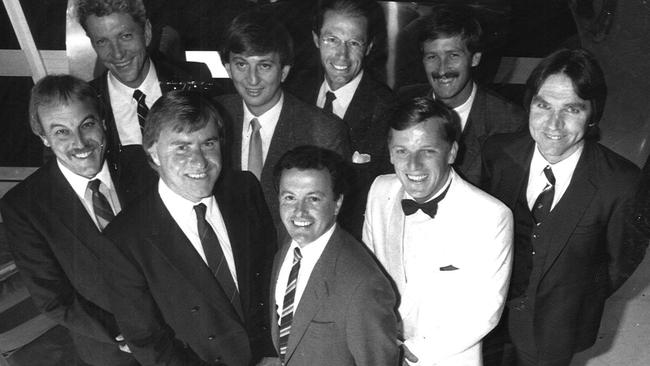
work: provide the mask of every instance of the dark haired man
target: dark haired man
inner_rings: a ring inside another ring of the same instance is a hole
[[[138,178],[141,172],[121,170],[119,175],[109,169],[105,159],[106,140],[100,104],[95,91],[90,85],[72,76],[61,75],[44,77],[32,89],[30,100],[30,122],[32,130],[54,154],[55,158],[8,192],[0,202],[1,209],[11,252],[37,308],[43,313],[68,329],[80,358],[91,365],[132,365],[137,364],[130,354],[120,351],[116,338],[121,333],[113,316],[106,290],[108,286],[100,274],[108,259],[105,252],[111,244],[100,233],[112,218],[147,188],[136,183],[147,181]]]
[[[190,92],[170,92],[159,99],[152,108],[147,119],[143,143],[151,162],[160,177],[158,186],[116,218],[106,231],[106,236],[115,243],[121,254],[115,256],[109,274],[112,298],[117,320],[134,355],[143,365],[211,365],[248,366],[267,356],[275,356],[268,328],[268,310],[267,305],[270,269],[276,248],[276,234],[258,182],[250,173],[222,170],[223,123],[215,108],[206,100]]]
[[[479,65],[482,55],[482,27],[468,6],[442,6],[434,8],[432,14],[420,20],[420,28],[418,41],[429,86],[418,85],[404,87],[399,91],[400,99],[407,99],[416,96],[430,96],[443,102],[456,111],[460,117],[462,134],[459,143],[459,150],[454,167],[462,177],[475,185],[479,184],[481,171],[481,161],[480,154],[483,143],[491,135],[521,130],[524,126],[524,117],[521,108],[507,101],[502,97],[475,83],[472,78],[472,69]]]
[[[596,339],[605,301],[632,273],[642,258],[634,258],[638,249],[625,243],[625,225],[639,172],[638,167],[595,141],[598,123],[602,115],[607,92],[603,73],[593,55],[582,49],[571,50],[565,49],[556,52],[544,59],[532,72],[526,84],[525,102],[529,113],[529,131],[492,137],[486,143],[483,153],[484,189],[511,207],[515,218],[515,250],[513,271],[504,320],[515,348],[518,365],[569,365],[574,353],[590,347]]]
[[[361,244],[335,223],[348,187],[345,162],[341,156],[329,150],[313,146],[301,146],[287,152],[274,168],[274,181],[278,189],[280,216],[289,236],[276,256],[271,285],[271,302],[277,305],[271,316],[272,334],[282,365],[341,366],[395,366],[398,362],[398,347],[395,341],[397,335],[396,298],[389,281],[372,257]]]
[[[458,114],[440,101],[420,97],[401,103],[389,120],[388,147],[395,174],[378,176],[370,189],[364,223],[363,240],[391,276],[399,291],[401,300],[399,310],[402,321],[402,338],[406,363],[416,365],[482,365],[481,340],[498,322],[505,300],[510,272],[513,221],[510,210],[500,202],[461,178],[452,168],[458,149],[460,126]]]
[[[151,177],[156,175],[147,168],[145,153],[142,148],[142,133],[146,115],[153,104],[163,93],[160,84],[169,81],[207,80],[211,76],[205,65],[194,63],[173,63],[166,59],[160,52],[148,50],[152,37],[152,28],[142,0],[77,0],[77,12],[78,20],[88,36],[100,62],[106,67],[107,71],[91,82],[98,91],[106,112],[107,156],[113,170],[124,166],[151,172]]]
[[[232,165],[237,170],[248,170],[254,173],[260,181],[268,204],[277,227],[281,227],[277,207],[277,195],[272,184],[272,169],[282,155],[293,147],[306,144],[312,144],[330,149],[346,157],[350,156],[349,140],[347,126],[343,121],[301,101],[292,95],[283,91],[281,84],[287,76],[293,62],[293,49],[291,37],[283,26],[269,15],[258,11],[252,11],[243,14],[234,19],[228,29],[221,54],[226,69],[233,82],[238,94],[221,97],[216,101],[224,108],[226,121],[230,124]]]

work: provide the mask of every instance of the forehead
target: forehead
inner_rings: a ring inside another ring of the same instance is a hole
[[[391,129],[391,139],[390,143],[393,145],[428,145],[435,146],[447,144],[445,137],[444,139],[443,125],[445,121],[439,117],[433,117],[427,119],[408,128],[400,131]]]
[[[321,27],[321,33],[349,33],[354,36],[359,37],[366,37],[367,29],[368,22],[366,18],[362,16],[358,16],[346,13],[342,11],[328,10],[323,14],[323,23]]]
[[[537,93],[536,97],[541,97],[548,101],[555,101],[567,103],[578,102],[586,102],[577,95],[573,81],[565,74],[561,73],[557,74],[553,74],[547,77],[542,83]]]
[[[458,51],[469,52],[466,43],[460,35],[456,35],[450,36],[445,35],[441,37],[433,40],[428,40],[423,43],[423,52],[425,53],[429,52],[448,51]]]
[[[43,123],[56,121],[58,123],[62,122],[75,123],[81,122],[81,119],[89,115],[96,117],[99,115],[98,110],[92,102],[84,99],[72,98],[68,100],[54,99],[45,102],[37,107],[37,111],[39,117]]]
[[[209,120],[206,125],[199,129],[198,130],[190,131],[190,126],[188,123],[176,121],[163,126],[160,132],[159,142],[160,141],[171,143],[175,141],[203,141],[215,138],[218,138],[218,130],[215,121]]]
[[[280,185],[281,189],[302,189],[308,191],[332,191],[332,180],[328,169],[305,169],[291,168],[283,171],[280,181]]]
[[[279,64],[280,60],[279,52],[272,52],[264,54],[255,54],[252,52],[238,53],[234,53],[230,52],[229,57],[230,61],[245,61],[252,64],[263,62],[270,62]]]
[[[143,29],[135,20],[131,15],[124,13],[117,12],[98,17],[95,15],[90,15],[86,20],[88,32],[94,35],[115,32],[127,29],[130,30],[138,30],[142,31]]]

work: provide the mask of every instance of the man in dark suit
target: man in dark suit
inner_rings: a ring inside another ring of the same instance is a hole
[[[143,141],[151,162],[160,176],[158,186],[118,217],[106,230],[106,236],[113,241],[122,255],[115,255],[109,274],[113,304],[118,322],[129,346],[138,360],[145,365],[225,364],[231,366],[246,366],[266,356],[275,356],[268,328],[268,309],[266,305],[272,259],[276,249],[276,234],[258,182],[251,173],[222,170],[223,123],[215,108],[199,95],[184,91],[175,91],[162,96],[154,105],[148,116]]]
[[[220,97],[217,101],[223,109],[229,129],[230,155],[233,168],[237,170],[247,170],[253,172],[259,180],[276,225],[281,227],[277,211],[277,196],[272,183],[272,168],[284,153],[294,147],[306,144],[318,145],[333,150],[346,157],[350,156],[349,138],[346,124],[339,119],[299,100],[291,94],[283,92],[281,84],[289,73],[294,58],[291,37],[283,26],[269,15],[261,12],[253,11],[241,15],[234,19],[227,32],[221,58],[238,94]]]
[[[408,99],[418,96],[429,96],[442,101],[456,111],[461,118],[462,133],[458,153],[454,167],[464,179],[476,185],[480,183],[481,167],[481,149],[488,136],[521,130],[525,127],[523,112],[520,107],[508,102],[502,97],[475,83],[472,79],[472,69],[480,64],[482,53],[482,30],[478,21],[473,15],[470,8],[463,6],[443,6],[438,8],[430,15],[420,20],[419,44],[422,55],[422,60],[429,84],[408,86],[399,90],[399,99]]]
[[[106,292],[107,285],[98,271],[106,265],[104,251],[111,244],[103,238],[101,232],[113,215],[132,202],[145,188],[131,183],[140,172],[122,171],[113,174],[104,159],[105,137],[99,101],[93,88],[82,80],[67,76],[46,76],[32,88],[30,103],[31,129],[54,153],[55,157],[7,193],[0,202],[11,252],[38,309],[68,329],[81,359],[92,365],[132,365],[137,364],[130,354],[120,351],[116,338],[120,333],[111,310]]]
[[[486,142],[484,150],[484,189],[501,200],[513,210],[515,221],[515,250],[513,270],[504,321],[515,349],[518,365],[569,365],[574,353],[588,348],[595,342],[605,301],[632,273],[642,258],[633,258],[638,251],[625,243],[625,224],[634,195],[639,169],[629,161],[594,141],[607,94],[603,72],[593,57],[586,50],[565,50],[557,52],[543,60],[531,74],[527,82],[525,100],[529,110],[529,132],[495,136]]]
[[[383,11],[374,0],[328,0],[321,5],[314,19],[312,32],[314,43],[319,51],[323,74],[310,74],[311,77],[294,79],[293,85],[289,85],[288,89],[300,98],[342,118],[348,125],[350,133],[353,165],[356,175],[352,189],[346,200],[339,218],[344,227],[360,240],[367,192],[372,182],[378,175],[390,172],[391,168],[385,142],[388,128],[386,118],[387,113],[394,103],[395,97],[391,89],[374,78],[364,67],[364,60],[373,47],[377,17],[375,13]]]
[[[277,186],[282,221],[290,237],[276,256],[271,284],[271,302],[277,305],[271,311],[271,324],[273,340],[283,365],[393,366],[398,364],[396,297],[388,280],[369,252],[364,249],[362,244],[335,223],[343,201],[347,185],[342,157],[329,150],[313,146],[301,146],[287,152],[274,168],[274,181]]]
[[[77,7],[78,19],[90,40],[100,62],[106,67],[107,71],[91,82],[99,94],[106,112],[107,146],[107,153],[113,169],[118,169],[118,164],[139,170],[141,169],[155,175],[146,162],[146,155],[142,148],[142,130],[148,110],[163,93],[160,83],[184,81],[201,81],[209,79],[211,75],[206,66],[198,63],[172,63],[159,52],[147,50],[152,40],[152,28],[147,16],[142,0],[121,0],[117,1],[99,0],[78,0]]]

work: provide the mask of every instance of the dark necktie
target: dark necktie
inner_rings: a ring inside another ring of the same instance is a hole
[[[333,102],[336,98],[336,95],[332,92],[328,91],[327,90],[325,98],[326,96],[325,102],[323,108],[324,111],[331,113],[333,113]]]
[[[421,204],[411,199],[402,199],[401,203],[404,214],[407,216],[411,215],[415,213],[419,210],[421,210],[426,214],[432,218],[434,218],[437,212],[438,204],[445,197],[448,190],[449,186],[439,196],[431,200]]]
[[[283,364],[286,353],[294,311],[294,301],[298,276],[302,255],[299,248],[297,246],[294,250],[294,257],[292,267],[288,279],[284,297],[280,323],[280,333],[279,342],[280,358]]]
[[[226,294],[229,300],[241,316],[241,303],[238,291],[217,237],[215,232],[205,218],[206,212],[206,207],[202,202],[194,207],[197,220],[197,226],[200,239],[208,265],[208,266]]]
[[[250,122],[250,126],[252,130],[249,143],[248,160],[248,170],[252,172],[260,181],[261,175],[263,164],[263,160],[262,143],[260,131],[261,126],[257,118],[253,118]]]
[[[145,103],[146,95],[142,92],[140,90],[136,89],[133,94],[133,98],[137,101],[137,111],[138,119],[140,126],[141,130],[144,131],[145,122],[149,109]]]
[[[94,213],[99,226],[101,232],[110,222],[115,216],[113,211],[105,195],[101,193],[99,189],[101,182],[99,179],[95,179],[88,182],[88,189],[90,189],[92,193],[92,201]]]
[[[540,224],[543,220],[550,212],[554,197],[554,186],[556,181],[550,165],[547,165],[544,169],[544,174],[548,182],[536,200],[531,211],[534,218],[536,224]]]

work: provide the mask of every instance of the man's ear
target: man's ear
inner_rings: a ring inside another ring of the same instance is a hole
[[[282,75],[281,82],[285,82],[284,81],[289,74],[291,67],[291,65],[284,65],[282,68]]]
[[[149,155],[150,159],[156,166],[160,167],[160,162],[159,157],[157,153],[157,142],[154,142],[151,147],[148,148],[147,151]]]
[[[457,155],[458,149],[458,143],[454,141],[451,147],[449,154],[448,161],[447,161],[449,165],[453,164],[455,161]]]
[[[51,146],[47,138],[47,137],[42,134],[38,135],[38,136],[46,147],[51,147]]]
[[[474,67],[478,66],[480,64],[481,56],[482,58],[482,54],[481,52],[477,52],[472,55],[472,62],[471,66]]]
[[[372,40],[368,45],[365,52],[365,56],[368,56],[374,45],[374,43]]]
[[[344,196],[342,193],[336,201],[336,206],[335,211],[334,213],[336,217],[338,215],[343,202]]]
[[[144,26],[144,30],[145,42],[146,47],[148,47],[150,45],[152,38],[152,27],[150,21],[147,19]]]
[[[313,41],[316,47],[316,48],[320,48],[319,41],[319,36],[313,31],[312,30],[312,35]]]

